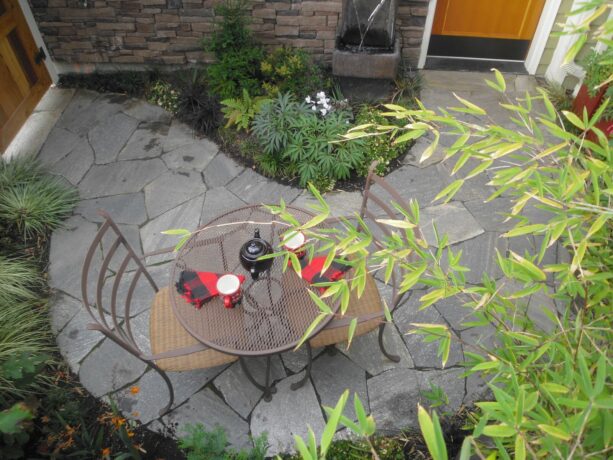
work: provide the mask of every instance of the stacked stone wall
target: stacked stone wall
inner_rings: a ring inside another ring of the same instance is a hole
[[[212,56],[203,51],[202,41],[213,32],[216,22],[213,0],[29,0],[40,30],[54,60],[62,64],[95,64],[176,65],[194,64],[212,61]],[[290,0],[252,0],[250,5],[251,25],[257,39],[269,48],[286,45],[305,49],[321,62],[329,63],[334,49],[336,33],[342,8],[342,0]],[[403,54],[412,64],[416,64],[422,39],[428,0],[399,0],[396,30],[401,40]]]

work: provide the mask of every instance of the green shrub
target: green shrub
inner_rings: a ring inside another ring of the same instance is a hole
[[[29,262],[23,259],[10,259],[0,255],[0,305],[6,305],[17,302],[34,300],[43,287],[44,283],[37,268]]]
[[[48,377],[40,373],[42,366],[53,361],[47,355],[52,345],[52,336],[46,309],[39,301],[14,301],[10,303],[0,303],[0,402],[4,405],[12,400],[23,397],[40,389],[41,384],[48,382]]]
[[[335,181],[349,178],[352,172],[362,164],[364,155],[363,142],[359,140],[348,142],[334,142],[341,140],[340,136],[346,132],[352,115],[346,111],[335,111],[324,116],[311,112],[301,116],[294,120],[291,126],[289,142],[282,156],[297,170],[300,186],[306,186],[309,181],[330,190]]]
[[[265,460],[268,446],[266,434],[254,439],[254,448],[250,450],[245,450],[237,451],[229,447],[226,434],[222,427],[217,426],[213,431],[206,431],[203,425],[199,423],[195,425],[189,424],[185,427],[187,434],[179,439],[179,446],[186,452],[187,460]]]
[[[289,93],[278,95],[276,99],[264,105],[254,120],[252,129],[262,148],[262,153],[255,159],[267,175],[283,175],[287,177],[297,176],[302,187],[311,181],[323,188],[330,189],[337,180],[349,178],[351,174],[363,161],[363,141],[333,143],[340,140],[340,135],[346,132],[351,119],[351,112],[344,110],[332,111],[323,116],[317,111],[310,110],[305,104],[296,102]]]
[[[296,119],[308,113],[308,110],[304,104],[297,103],[291,94],[288,93],[278,94],[277,98],[264,104],[259,112],[254,119],[252,129],[254,134],[262,146],[264,154],[275,156],[281,162],[280,154],[287,148],[291,126]]]
[[[0,158],[0,191],[35,180],[43,175],[43,172],[39,162],[31,155],[22,155],[7,161]]]
[[[310,56],[304,50],[288,47],[282,47],[276,49],[265,57],[261,64],[260,68],[264,79],[263,87],[265,92],[271,96],[275,96],[280,93],[291,92],[299,97],[303,97],[310,94],[323,89],[324,83],[323,74],[321,68],[313,62]]]
[[[179,93],[169,81],[158,80],[152,84],[148,91],[147,98],[148,102],[155,104],[163,108],[172,114],[176,114],[178,110]]]
[[[270,100],[260,96],[251,97],[246,89],[243,89],[242,98],[238,98],[226,99],[221,102],[223,106],[222,111],[227,121],[225,128],[235,126],[238,131],[242,130],[249,131],[251,122],[262,108],[263,104]]]
[[[375,160],[379,162],[376,170],[377,174],[382,175],[388,171],[390,162],[406,152],[407,148],[407,144],[395,144],[393,140],[385,136],[371,136],[362,139],[364,155],[361,164],[356,168],[358,173],[363,176],[367,175],[370,164]],[[383,125],[391,122],[383,117],[377,109],[368,105],[363,105],[360,109],[356,118],[356,125],[372,124],[375,125]],[[368,132],[374,132],[374,129],[369,129]],[[397,123],[399,127],[402,125]]]
[[[595,50],[590,51],[583,60],[582,65],[586,71],[584,82],[588,90],[589,95],[593,97],[608,80],[605,96],[613,101],[613,84],[611,84],[611,79],[613,75],[613,49],[609,47],[604,51],[598,52]],[[603,114],[603,119],[613,120],[613,104],[610,103]]]
[[[60,227],[63,221],[70,213],[78,201],[78,193],[75,188],[64,185],[58,178],[51,176],[41,176],[34,180],[25,182],[0,190],[0,220],[4,221],[23,235],[24,239],[44,236],[48,232]]]
[[[178,92],[177,105],[177,117],[197,130],[207,134],[213,133],[221,124],[221,106],[218,98],[209,92],[206,75],[204,71],[200,69],[194,69],[192,70],[183,72],[176,77],[176,87]]]
[[[247,4],[246,0],[226,0],[215,7],[215,14],[221,17],[221,21],[212,36],[205,44],[206,49],[214,53],[217,61],[208,67],[208,82],[213,92],[222,99],[239,98],[244,88],[251,95],[261,95],[260,78],[260,63],[265,53],[255,42],[250,31],[247,27],[248,17],[246,13]]]
[[[423,86],[423,79],[421,74],[417,71],[413,70],[409,63],[403,60],[398,77],[394,81],[395,88],[391,100],[395,103],[403,104],[412,107],[416,107],[416,98],[419,98],[421,90]]]

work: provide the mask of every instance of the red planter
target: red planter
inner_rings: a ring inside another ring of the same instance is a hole
[[[584,109],[586,109],[589,117],[591,117],[603,101],[605,93],[608,87],[607,85],[603,86],[592,98],[589,94],[586,85],[582,85],[573,103],[573,112],[582,118]],[[613,137],[613,120],[601,119],[596,125],[597,128],[604,132],[609,139]],[[593,141],[597,140],[596,136],[591,130],[587,135],[587,139]]]

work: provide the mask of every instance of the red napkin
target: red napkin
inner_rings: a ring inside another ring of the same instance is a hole
[[[310,284],[324,282],[331,282],[340,279],[350,269],[350,265],[345,265],[334,261],[323,274],[321,272],[327,256],[319,256],[314,258],[309,262],[307,257],[305,257],[300,260],[301,270],[301,276]],[[320,292],[324,292],[327,287],[320,287]]]
[[[179,280],[176,284],[177,291],[186,301],[195,305],[197,309],[201,308],[205,302],[218,295],[217,285],[217,281],[223,274],[207,272],[181,271]],[[237,275],[242,283],[245,278],[243,275]]]

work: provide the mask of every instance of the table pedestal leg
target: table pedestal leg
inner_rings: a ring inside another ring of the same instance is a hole
[[[307,367],[306,368],[304,377],[299,381],[292,384],[290,388],[293,390],[296,390],[302,387],[310,377],[311,372],[312,356],[312,350],[309,342],[306,342],[305,346],[307,351],[308,359]]]
[[[263,392],[263,399],[267,402],[271,401],[272,397],[272,394],[276,393],[276,388],[271,386],[270,382],[271,364],[271,357],[270,355],[266,357],[266,370],[265,385],[259,384],[254,378],[250,372],[247,366],[243,357],[239,357],[239,361],[242,369],[245,374],[250,382],[259,389]]]

